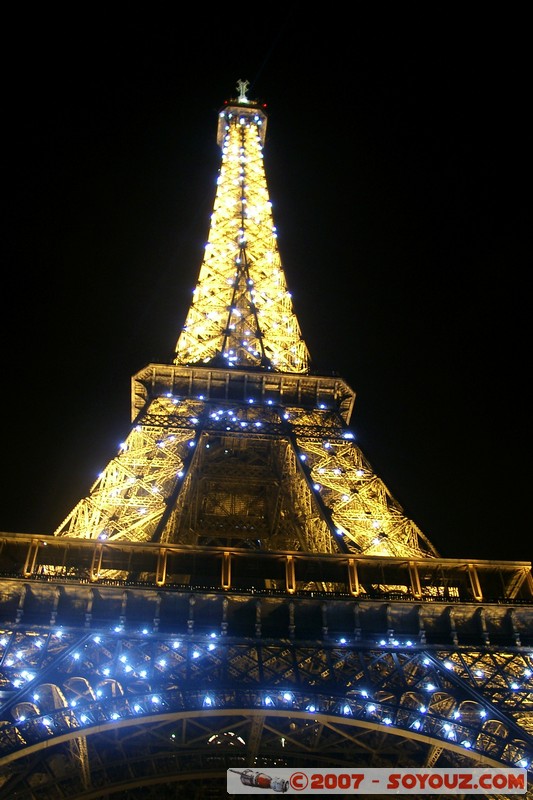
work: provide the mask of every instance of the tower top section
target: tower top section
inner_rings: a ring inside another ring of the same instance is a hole
[[[236,118],[243,122],[250,116],[251,122],[257,126],[257,132],[262,146],[264,146],[266,134],[267,118],[265,111],[266,105],[261,103],[257,100],[253,101],[249,100],[246,95],[249,85],[248,81],[239,80],[237,83],[237,88],[239,92],[238,98],[232,99],[225,102],[224,106],[219,115],[217,135],[217,143],[222,149],[232,119]]]
[[[208,239],[191,305],[176,345],[174,364],[182,366],[205,366],[272,370],[278,372],[309,373],[310,358],[293,307],[280,257],[263,161],[267,117],[263,104],[247,99],[248,81],[237,82],[238,97],[226,102],[219,115],[216,140],[223,151]]]

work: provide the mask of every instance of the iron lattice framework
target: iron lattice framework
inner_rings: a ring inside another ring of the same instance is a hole
[[[281,265],[263,163],[266,117],[263,106],[246,98],[247,83],[238,82],[239,95],[222,109],[217,130],[222,158],[208,240],[194,296],[171,364],[150,364],[132,378],[131,431],[86,496],[50,536],[3,533],[0,563],[0,799],[226,797],[227,768],[437,766],[530,767],[533,754],[533,583],[530,563],[443,559],[373,471],[349,428],[355,393],[341,378],[313,373]]]

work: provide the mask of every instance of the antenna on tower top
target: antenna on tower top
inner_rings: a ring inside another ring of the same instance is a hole
[[[244,81],[240,79],[237,82],[237,89],[239,93],[238,101],[245,103],[249,102],[247,96],[246,98],[246,93],[248,89],[249,85],[249,81]]]

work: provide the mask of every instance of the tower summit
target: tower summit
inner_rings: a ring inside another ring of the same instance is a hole
[[[184,327],[177,342],[175,363],[182,365],[200,364],[246,368],[260,367],[281,372],[308,373],[309,357],[293,307],[281,263],[265,174],[263,155],[267,118],[262,106],[246,98],[247,82],[239,81],[239,99],[229,101],[219,115],[217,142],[223,152],[208,240],[193,299]]]

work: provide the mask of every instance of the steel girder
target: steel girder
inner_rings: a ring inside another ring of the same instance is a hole
[[[0,797],[30,799],[38,789],[38,798],[100,798],[113,791],[121,798],[155,783],[177,790],[175,781],[190,783],[188,791],[212,775],[214,792],[230,766],[407,766],[433,763],[437,752],[439,766],[486,765],[513,767],[530,762],[533,755],[531,653],[526,647],[493,648],[480,642],[469,646],[429,645],[381,634],[358,641],[349,636],[317,640],[227,636],[219,629],[177,633],[134,632],[108,622],[90,627],[6,626],[0,635],[2,690],[0,742]]]

